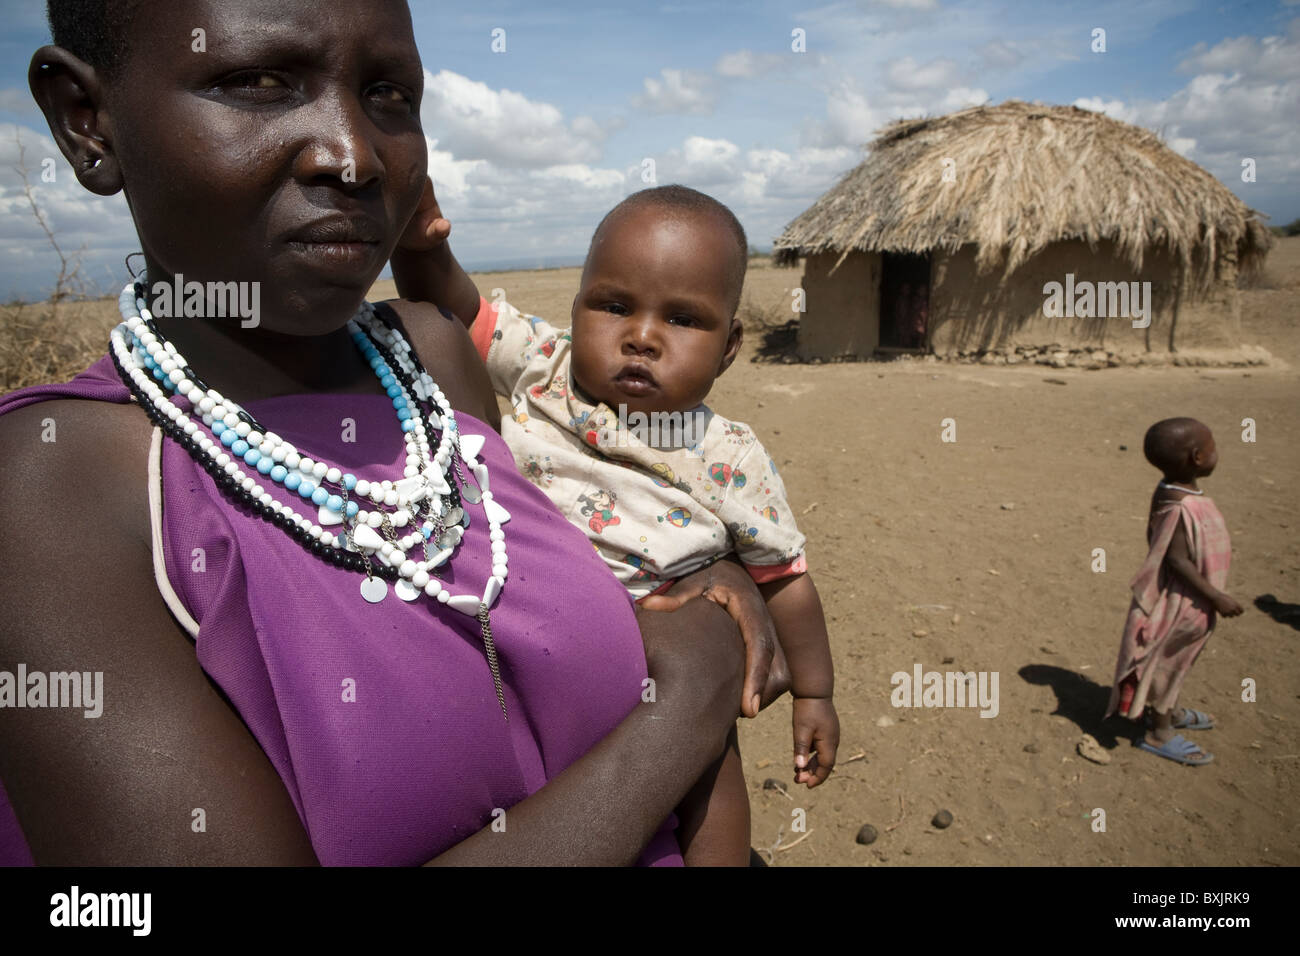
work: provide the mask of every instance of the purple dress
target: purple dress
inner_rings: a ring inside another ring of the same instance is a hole
[[[510,576],[491,616],[510,720],[503,720],[476,620],[423,596],[408,605],[390,591],[380,605],[367,604],[359,594],[360,576],[314,557],[275,525],[238,512],[188,454],[168,439],[162,448],[163,538],[167,579],[200,630],[195,641],[198,663],[226,694],[269,757],[287,789],[322,865],[414,865],[424,863],[492,822],[493,808],[508,808],[539,789],[607,735],[638,704],[647,667],[631,600],[579,530],[569,524],[540,491],[520,475],[501,436],[479,420],[457,413],[462,433],[487,437],[480,459],[490,466],[492,494],[507,510]],[[389,399],[378,395],[286,396],[247,404],[250,413],[297,447],[364,478],[401,477],[406,448]],[[125,403],[129,395],[107,355],[68,383],[23,389],[0,398],[0,414],[39,401],[63,397]],[[444,577],[454,593],[479,592],[490,570],[486,520],[480,508],[470,505],[471,524]],[[0,865],[33,862],[0,782]],[[646,865],[681,865],[670,816],[640,858]],[[205,570],[192,571],[194,548],[203,548]],[[344,442],[345,419],[355,420],[355,442]],[[266,484],[284,502],[293,494]],[[105,688],[105,710],[112,707],[112,688]]]

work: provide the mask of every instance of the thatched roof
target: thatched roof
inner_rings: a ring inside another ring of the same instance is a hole
[[[1205,169],[1173,152],[1155,133],[1089,110],[1012,101],[995,106],[975,107],[939,117],[897,121],[879,131],[866,159],[790,224],[774,244],[777,263],[789,264],[799,257],[822,252],[886,251],[919,253],[938,248],[953,251],[969,242],[977,245],[977,263],[982,271],[1002,266],[1004,276],[1049,244],[1063,239],[1114,240],[1120,254],[1139,270],[1150,247],[1166,246],[1182,264],[1185,276],[1198,285],[1209,281],[1219,252],[1235,247],[1242,270],[1258,269],[1273,239],[1256,214]],[[942,182],[946,158],[954,161],[955,182]]]

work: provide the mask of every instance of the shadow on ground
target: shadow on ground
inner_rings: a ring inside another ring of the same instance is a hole
[[[756,350],[756,354],[751,358],[751,362],[780,362],[788,356],[790,361],[797,361],[796,355],[799,324],[798,320],[790,320],[782,325],[769,328],[761,332],[761,343]]]
[[[1021,668],[1018,673],[1027,683],[1050,686],[1057,697],[1057,707],[1052,714],[1063,716],[1075,723],[1082,732],[1090,734],[1106,749],[1115,749],[1121,740],[1130,742],[1138,738],[1142,730],[1138,723],[1119,717],[1103,718],[1110,696],[1110,686],[1099,684],[1079,673],[1058,666],[1043,664],[1031,664]]]
[[[1273,594],[1265,594],[1257,597],[1254,602],[1256,607],[1279,623],[1285,624],[1296,630],[1300,630],[1300,604],[1281,602]]]

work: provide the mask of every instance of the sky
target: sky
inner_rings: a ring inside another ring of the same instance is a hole
[[[651,164],[656,184],[680,182],[712,194],[735,210],[754,246],[767,249],[786,224],[862,160],[874,132],[891,121],[1013,99],[1085,107],[1158,132],[1173,149],[1203,166],[1275,226],[1300,218],[1300,0],[1218,4],[1179,0],[1052,3],[978,0],[848,0],[821,5],[769,0],[725,2],[411,2],[416,38],[426,73],[421,119],[430,150],[430,171],[443,211],[453,224],[453,250],[466,267],[526,267],[579,262],[600,216],[625,196],[643,187]],[[122,257],[138,247],[124,196],[98,197],[79,187],[26,88],[26,69],[32,50],[49,41],[42,2],[0,1],[0,301],[49,295],[59,260],[34,217],[17,167],[21,142],[34,198],[65,251],[80,254],[84,273],[99,292],[115,294],[127,278]],[[41,162],[53,158],[55,182],[41,182]],[[1254,159],[1255,182],[1242,181],[1242,160]],[[1104,30],[1104,51],[1095,50],[1097,29]]]

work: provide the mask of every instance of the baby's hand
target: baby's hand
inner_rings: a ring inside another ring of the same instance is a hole
[[[1219,614],[1225,617],[1233,617],[1243,614],[1243,607],[1234,599],[1226,593],[1220,592],[1214,601],[1215,608]]]
[[[804,783],[810,788],[816,787],[826,780],[834,767],[840,732],[837,714],[830,698],[795,698],[793,705],[793,719],[796,783]]]
[[[434,192],[431,179],[427,178],[418,207],[399,240],[397,249],[412,252],[431,252],[445,245],[451,230],[451,224],[442,214]]]

